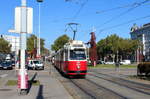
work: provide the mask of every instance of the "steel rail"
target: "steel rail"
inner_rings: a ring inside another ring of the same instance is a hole
[[[117,84],[121,86],[124,86],[125,87],[133,90],[147,95],[150,95],[150,88],[145,87],[140,85],[140,84],[130,81],[120,78],[114,77],[111,76],[106,74],[94,72],[95,73],[102,75],[107,76],[107,78],[101,77],[95,74],[91,74],[90,72],[90,75],[104,80],[111,82],[115,84]],[[108,77],[112,77],[113,78],[108,78]]]

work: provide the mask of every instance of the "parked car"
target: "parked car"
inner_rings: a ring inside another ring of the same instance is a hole
[[[39,60],[29,60],[28,65],[28,69],[40,70],[44,70],[44,67],[43,63]]]
[[[12,70],[13,69],[12,64],[13,63],[5,61],[0,64],[0,69],[11,69]]]
[[[110,61],[106,61],[108,62],[105,62],[105,64],[115,64],[115,62]]]
[[[10,61],[12,62],[12,66],[15,67],[15,61]]]
[[[97,60],[97,64],[105,64],[105,62],[100,60]]]
[[[124,60],[119,63],[122,65],[127,65],[131,64],[131,61],[129,60]]]

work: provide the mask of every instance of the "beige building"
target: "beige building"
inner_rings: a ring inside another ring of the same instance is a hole
[[[20,48],[20,37],[16,36],[6,35],[1,35],[0,37],[3,38],[11,44],[11,51],[14,52],[18,52]]]

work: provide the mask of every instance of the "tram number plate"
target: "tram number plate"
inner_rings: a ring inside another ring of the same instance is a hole
[[[4,69],[7,69],[7,67],[4,67]]]

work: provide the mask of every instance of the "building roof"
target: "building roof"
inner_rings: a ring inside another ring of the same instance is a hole
[[[135,26],[134,24],[132,28],[131,27],[131,32],[129,33],[135,33],[145,29],[150,28],[150,23],[146,23],[148,24],[144,24],[142,27],[138,27],[138,25],[136,29]]]

